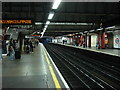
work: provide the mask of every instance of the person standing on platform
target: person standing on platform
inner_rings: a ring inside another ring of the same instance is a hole
[[[38,46],[39,43],[38,38],[36,42],[37,46]]]
[[[13,40],[13,47],[15,51],[16,49],[16,42],[17,41]]]
[[[15,59],[14,56],[15,56],[15,52],[13,46],[9,46],[9,50],[10,60],[14,60]]]
[[[83,48],[85,48],[85,41],[83,41]]]
[[[10,46],[13,46],[14,45],[13,40],[11,37],[10,42]]]
[[[96,44],[96,49],[100,49],[100,42],[98,40]]]
[[[33,45],[31,40],[29,41],[30,47],[30,51],[33,52]]]

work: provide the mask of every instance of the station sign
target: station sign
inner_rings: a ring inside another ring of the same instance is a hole
[[[119,38],[116,38],[115,41],[116,44],[119,44]]]
[[[25,25],[28,24],[32,24],[32,20],[0,20],[0,24],[10,25],[15,24]]]

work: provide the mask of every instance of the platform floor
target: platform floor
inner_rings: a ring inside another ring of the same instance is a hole
[[[51,62],[47,56],[47,55],[44,48],[42,44],[40,44],[34,49],[34,53],[26,54],[22,54],[22,56],[20,60],[16,60],[12,61],[9,60],[8,56],[4,57],[2,61],[2,78],[3,88],[66,88],[64,84],[59,76],[57,72],[53,66]]]
[[[116,49],[96,49],[96,47],[86,48],[84,48],[80,46],[76,46],[65,44],[63,44],[59,43],[59,44],[67,46],[71,46],[72,47],[84,49],[96,52],[103,53],[115,56],[119,56],[120,58],[120,50]]]

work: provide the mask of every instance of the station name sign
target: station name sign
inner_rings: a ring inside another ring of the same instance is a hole
[[[0,24],[32,24],[32,20],[0,20]]]

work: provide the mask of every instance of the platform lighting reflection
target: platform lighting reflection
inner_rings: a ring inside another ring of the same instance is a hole
[[[57,9],[60,4],[62,0],[54,0],[54,2],[52,8],[53,9]]]
[[[49,20],[53,18],[54,14],[54,12],[50,12],[48,18]]]

